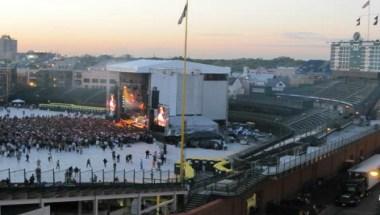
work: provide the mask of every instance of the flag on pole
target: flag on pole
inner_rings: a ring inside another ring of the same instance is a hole
[[[178,21],[178,25],[181,25],[183,21],[183,20],[187,15],[188,5],[186,4],[182,13],[181,16]]]
[[[356,26],[360,26],[360,24],[361,18],[359,18],[356,20],[357,22]]]
[[[370,0],[368,0],[362,7],[362,9],[364,9],[370,5]]]
[[[374,22],[373,25],[377,25],[378,23],[378,16],[377,15],[374,19],[376,20]]]

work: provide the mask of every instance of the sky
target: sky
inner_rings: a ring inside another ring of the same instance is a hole
[[[170,57],[183,55],[184,25],[179,26],[177,22],[185,4],[185,0],[8,0],[1,3],[0,24],[0,34],[8,34],[18,40],[19,51],[23,52],[29,50],[58,52],[65,55],[102,54],[122,55],[127,54],[144,57]],[[329,43],[333,41],[350,39],[355,31],[360,31],[365,38],[367,33],[367,16],[368,10],[360,8],[367,0],[189,0],[189,56],[195,58],[239,58],[243,57],[264,58],[274,58],[280,56],[287,56],[299,59],[329,59]],[[380,11],[380,2],[372,0],[371,5],[371,21]],[[380,38],[380,25],[371,27],[371,39]],[[356,26],[356,19],[361,16],[361,26]]]

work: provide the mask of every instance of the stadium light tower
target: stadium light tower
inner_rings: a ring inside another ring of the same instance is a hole
[[[183,183],[185,179],[185,156],[184,152],[185,140],[185,124],[186,102],[186,77],[188,68],[187,61],[187,55],[188,27],[188,0],[186,0],[186,4],[184,9],[178,22],[179,25],[182,24],[183,19],[185,19],[185,29],[184,50],[184,57],[183,55],[184,68],[182,82],[182,98],[181,119],[181,130],[180,149],[180,179],[181,183]]]

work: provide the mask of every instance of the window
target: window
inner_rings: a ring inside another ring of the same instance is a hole
[[[106,79],[102,79],[101,78],[100,83],[104,83],[102,84],[107,83],[107,80]]]
[[[98,83],[100,81],[97,79],[92,79],[92,83]]]
[[[111,79],[110,78],[109,83],[114,84],[116,84],[117,83],[115,79]]]
[[[227,79],[227,75],[223,74],[205,74],[204,76],[204,80],[207,81],[226,81]]]
[[[82,81],[85,83],[89,83],[91,81],[87,78],[86,78]]]

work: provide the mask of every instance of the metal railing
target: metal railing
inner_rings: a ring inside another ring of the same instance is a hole
[[[93,170],[93,169],[81,171],[69,171],[68,169],[62,170],[51,169],[43,170],[32,170],[20,169],[18,170],[4,169],[0,171],[0,187],[17,186],[79,186],[83,184],[168,184],[179,183],[179,180],[174,171],[166,170],[124,170],[107,170],[103,169],[99,170]]]
[[[345,137],[335,141],[326,143],[325,145],[321,146],[316,150],[311,152],[296,156],[292,159],[286,162],[280,163],[278,161],[277,165],[271,166],[266,166],[254,165],[242,173],[237,175],[231,179],[231,183],[223,183],[219,180],[214,182],[203,185],[204,189],[214,194],[231,196],[232,195],[239,195],[246,190],[268,177],[272,177],[284,173],[293,169],[311,162],[316,161],[323,158],[329,154],[364,137],[379,131],[377,128],[371,127],[371,129],[366,130],[359,133],[352,134],[351,136]]]
[[[258,153],[256,153],[256,155],[276,149],[277,149],[289,144],[295,143],[301,139],[304,138],[315,135],[323,131],[324,131],[326,126],[320,126],[316,128],[315,129],[303,132],[301,133],[303,134],[294,135],[296,136],[284,140],[277,143],[270,147],[268,147],[264,150]]]
[[[311,152],[296,156],[288,161],[287,162],[279,163],[275,166],[264,166],[263,169],[265,175],[277,175],[297,167],[305,164],[309,162],[317,160],[322,158],[328,154],[337,150],[338,149],[350,144],[379,130],[373,128],[362,132],[358,134],[354,134],[348,137],[343,137],[338,140],[333,142],[329,142],[324,145],[319,147],[319,149]]]
[[[242,194],[245,191],[261,181],[268,177],[268,176],[264,174],[263,175],[264,171],[260,169],[255,169],[251,168],[243,173],[235,175],[237,176],[231,177],[231,181],[224,181],[224,183],[221,183],[221,181],[210,183],[204,188],[206,190],[213,194],[229,196],[233,196]]]

